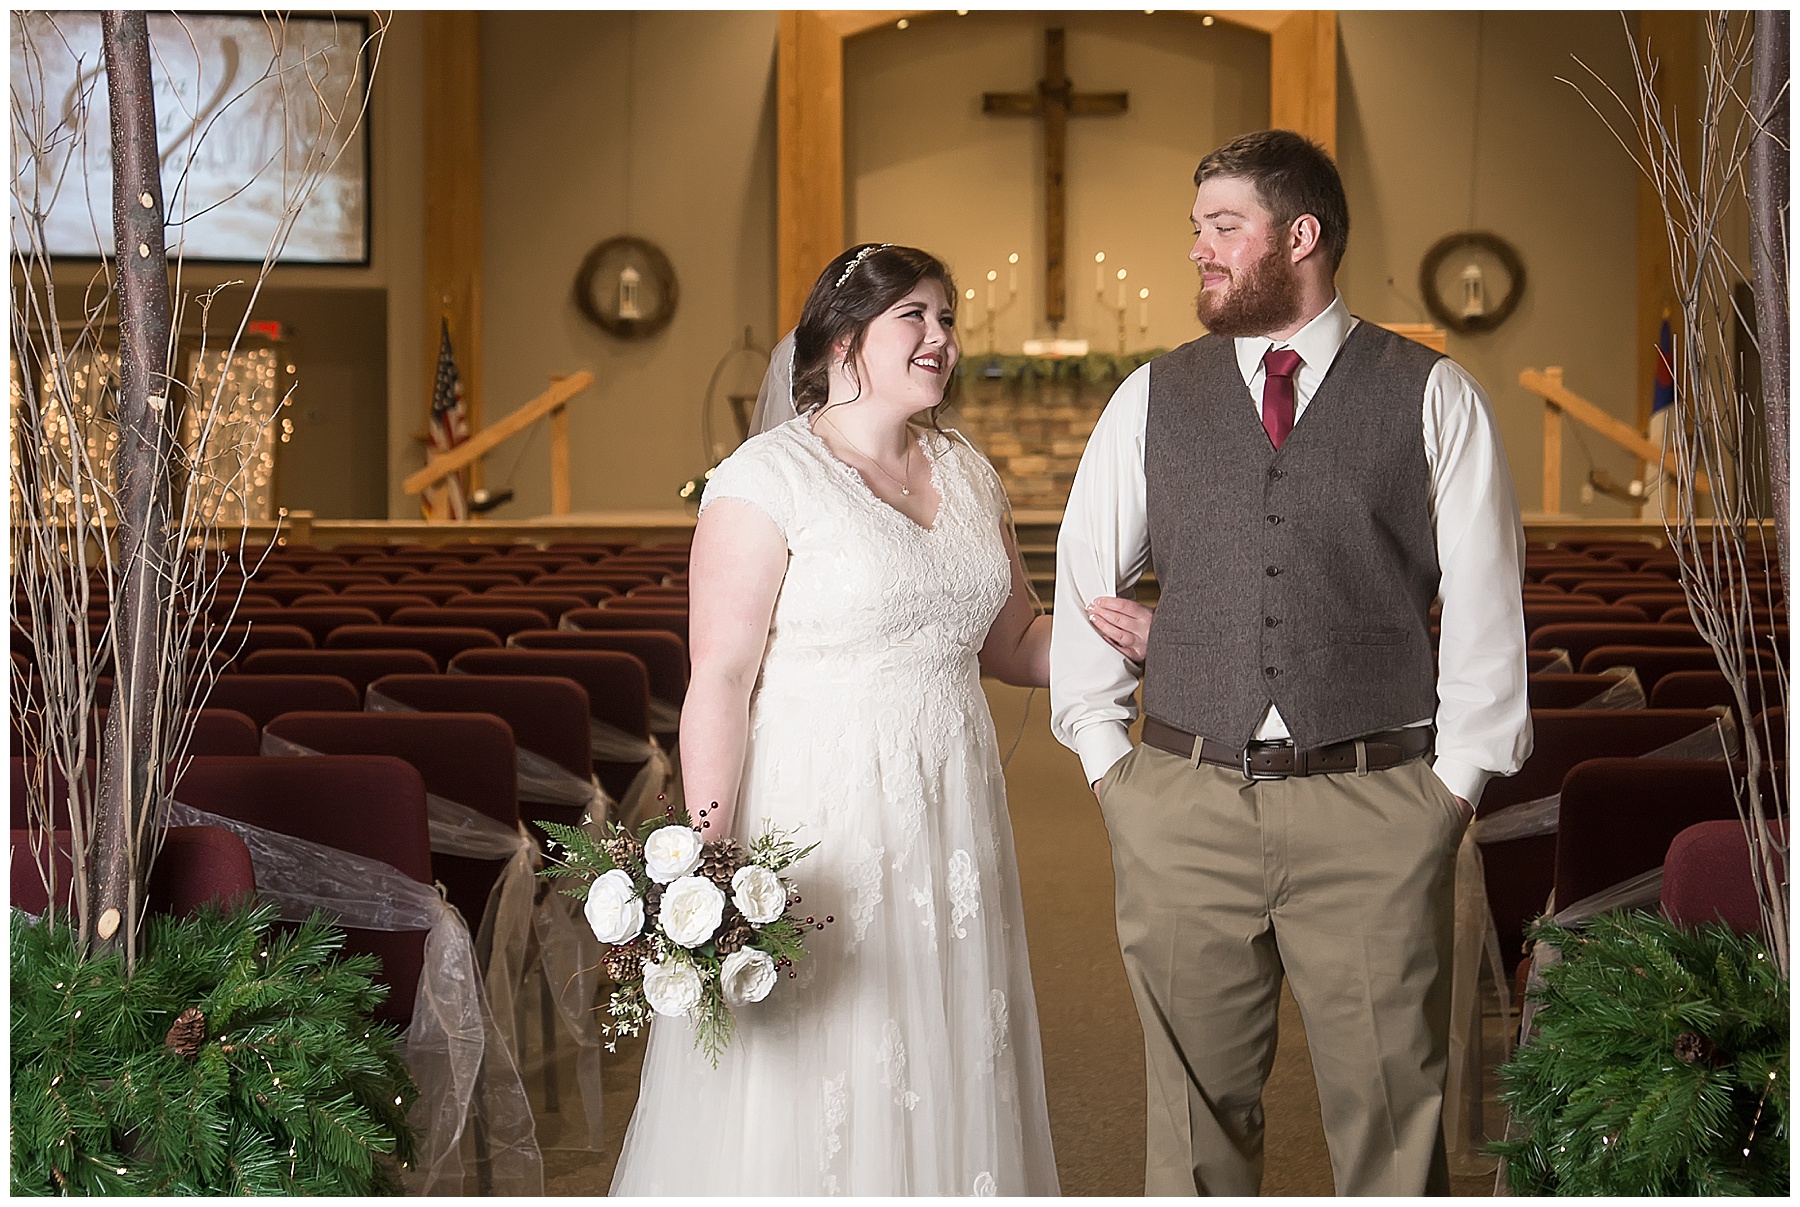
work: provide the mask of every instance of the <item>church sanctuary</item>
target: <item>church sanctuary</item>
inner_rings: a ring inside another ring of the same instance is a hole
[[[1003,9],[11,13],[11,1187],[15,1194],[803,1195],[1788,1194],[1789,15],[1784,11]]]

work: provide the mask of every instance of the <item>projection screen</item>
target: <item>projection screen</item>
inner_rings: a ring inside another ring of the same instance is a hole
[[[361,264],[369,257],[369,186],[364,49],[369,29],[365,18],[291,14],[279,19],[253,15],[151,13],[148,19],[170,253],[192,260],[262,261],[285,229],[277,257],[284,263]],[[106,78],[98,12],[14,12],[10,20],[13,160],[12,245],[18,251],[35,237],[25,214],[41,214],[44,249],[56,257],[112,255],[110,143]]]

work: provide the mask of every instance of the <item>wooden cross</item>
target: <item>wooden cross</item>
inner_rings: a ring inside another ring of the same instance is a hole
[[[1126,113],[1129,95],[1124,92],[1100,93],[1076,93],[1067,75],[1065,63],[1064,29],[1053,28],[1045,30],[1045,72],[1034,93],[983,93],[983,113],[996,115],[1042,117],[1044,126],[1045,220],[1045,315],[1053,329],[1065,318],[1065,194],[1064,171],[1068,117]]]

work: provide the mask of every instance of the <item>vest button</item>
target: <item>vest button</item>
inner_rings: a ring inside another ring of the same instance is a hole
[[[1284,478],[1284,472],[1278,468],[1271,468],[1269,472],[1269,477],[1273,480],[1280,480]]]
[[[1282,521],[1282,516],[1271,514],[1266,516],[1266,521],[1272,525],[1279,525]]]
[[[1265,677],[1272,678],[1276,677],[1280,673],[1278,668],[1270,666],[1264,668]]]
[[[1280,568],[1276,566],[1268,566],[1266,569],[1266,575],[1269,577],[1276,577],[1281,573]]]
[[[1270,628],[1277,627],[1281,624],[1281,620],[1277,617],[1265,617],[1265,626]]]

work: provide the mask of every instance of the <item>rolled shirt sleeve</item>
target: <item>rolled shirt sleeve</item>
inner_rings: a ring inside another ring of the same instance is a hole
[[[1441,575],[1436,774],[1453,793],[1475,805],[1490,776],[1517,773],[1532,749],[1521,591],[1525,542],[1513,479],[1489,401],[1477,381],[1448,358],[1439,360],[1427,380],[1424,404],[1425,439],[1432,480],[1433,516]]]
[[[1150,365],[1139,367],[1121,383],[1099,419],[1079,463],[1058,538],[1056,588],[1051,651],[1051,725],[1055,738],[1079,754],[1088,783],[1094,783],[1132,748],[1126,731],[1138,713],[1134,698],[1142,670],[1107,642],[1087,619],[1086,608],[1096,597],[1123,594],[1139,581],[1150,561],[1144,462],[1144,441]]]

